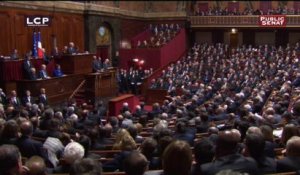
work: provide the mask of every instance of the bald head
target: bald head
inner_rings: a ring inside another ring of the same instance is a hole
[[[31,158],[27,160],[26,165],[27,166],[29,170],[29,174],[32,175],[45,175],[46,173],[46,166],[44,161],[43,158],[42,158],[38,156],[32,156]]]

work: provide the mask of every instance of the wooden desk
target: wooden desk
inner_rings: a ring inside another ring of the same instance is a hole
[[[0,81],[11,81],[20,80],[24,78],[23,73],[23,65],[24,59],[20,59],[18,60],[0,60]],[[44,62],[43,59],[32,59],[30,60],[32,64],[37,70],[37,72],[40,68],[41,64],[45,63]],[[50,73],[49,75],[51,75]]]
[[[135,105],[138,105],[139,103],[139,101],[137,97],[136,97],[132,94],[125,94],[118,97],[112,98],[114,99],[109,100],[109,105],[108,103],[109,109],[109,116],[115,116],[119,114],[124,102],[127,102],[131,111],[134,111]]]
[[[100,97],[111,97],[116,96],[117,93],[116,70],[117,69],[113,68],[100,73],[92,73],[85,76],[86,80],[86,97],[90,99],[92,99]]]
[[[92,67],[93,55],[95,54],[77,54],[75,55],[64,55],[60,58],[57,58],[55,59],[57,63],[61,65],[62,71],[67,74],[84,74],[91,73],[92,71]]]
[[[63,77],[47,79],[45,80],[23,80],[17,81],[17,91],[20,96],[23,96],[26,90],[30,90],[33,97],[35,97],[39,96],[40,90],[41,88],[45,88],[49,103],[50,104],[55,104],[67,100],[68,98],[76,88],[84,79],[84,75],[79,74],[77,75],[68,75]]]
[[[157,89],[147,89],[145,100],[146,104],[152,104],[157,102],[158,103],[161,105],[166,98],[166,97],[168,94],[167,90]]]

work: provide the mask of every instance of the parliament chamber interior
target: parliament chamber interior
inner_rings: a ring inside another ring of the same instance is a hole
[[[0,1],[0,175],[179,175],[296,175],[300,173],[300,1],[120,1]]]

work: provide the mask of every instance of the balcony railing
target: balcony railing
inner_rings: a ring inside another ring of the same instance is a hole
[[[192,27],[259,27],[259,15],[255,15],[251,16],[190,16],[191,26]],[[286,27],[300,27],[300,15],[286,15]]]

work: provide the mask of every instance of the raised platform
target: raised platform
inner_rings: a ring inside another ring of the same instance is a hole
[[[40,90],[41,88],[45,88],[49,103],[50,104],[54,104],[62,102],[68,99],[68,98],[76,88],[84,79],[84,75],[80,74],[76,74],[78,75],[68,75],[63,77],[46,79],[44,80],[33,80],[35,81],[27,80],[21,80],[17,81],[17,90],[19,97],[23,96],[26,90],[30,90],[31,91],[31,95],[35,97],[39,96]]]

